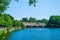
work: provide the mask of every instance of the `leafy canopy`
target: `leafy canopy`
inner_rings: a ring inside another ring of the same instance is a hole
[[[10,5],[11,0],[0,0],[0,13],[5,12],[3,11],[7,10],[9,3]],[[36,0],[29,0],[28,4],[29,2],[29,6],[31,6],[33,4],[35,8],[36,4],[37,1]],[[14,0],[17,1],[19,0]]]
[[[0,13],[4,12],[8,7],[8,6],[10,2],[10,0],[0,0]]]

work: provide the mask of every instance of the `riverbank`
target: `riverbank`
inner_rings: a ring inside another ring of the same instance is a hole
[[[16,30],[21,30],[22,28],[21,27],[17,28],[13,27],[11,28],[4,28],[0,30],[0,40],[7,40],[7,38],[11,33],[12,32]]]

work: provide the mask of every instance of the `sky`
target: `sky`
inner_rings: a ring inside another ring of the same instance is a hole
[[[36,7],[32,6],[34,5],[29,6],[28,1],[29,0],[20,0],[17,2],[13,0],[12,0],[10,4],[9,3],[9,8],[4,12],[8,14],[9,14],[14,17],[14,18],[19,20],[23,18],[24,17],[28,17],[26,18],[33,17],[37,19],[50,19],[48,18],[52,15],[60,15],[60,0],[36,0],[39,2],[36,3]]]

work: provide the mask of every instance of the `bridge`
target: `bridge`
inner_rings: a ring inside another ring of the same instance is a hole
[[[36,27],[44,28],[45,25],[46,27],[46,23],[34,22],[23,22],[23,24],[24,24],[26,28],[34,28],[32,27],[38,28]]]

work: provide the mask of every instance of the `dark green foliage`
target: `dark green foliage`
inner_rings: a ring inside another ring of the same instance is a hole
[[[60,16],[51,16],[48,22],[47,26],[53,28],[60,28]]]
[[[12,21],[11,17],[7,14],[1,14],[0,17],[0,26],[8,27],[12,27]]]
[[[4,22],[3,16],[0,16],[0,26],[4,26],[5,20]]]
[[[20,23],[20,27],[24,27],[24,25],[21,21]]]
[[[43,23],[47,23],[49,21],[46,19],[42,19],[41,22]]]
[[[13,26],[17,27],[18,26],[19,28],[20,24],[20,21],[16,20],[14,20],[13,25]]]
[[[6,30],[2,30],[1,32],[0,30],[0,40],[9,40],[6,38],[8,38],[11,32],[9,30],[9,33],[6,32]]]
[[[9,27],[13,26],[12,25],[12,21],[11,17],[7,14],[4,14],[4,17],[3,17],[5,21],[5,25]]]
[[[49,21],[47,19],[37,20],[35,19],[37,18],[29,17],[31,18],[24,17],[26,18],[21,18],[23,19],[19,21],[22,22],[36,22],[47,23]]]
[[[24,22],[28,22],[28,18],[22,18],[23,23]]]
[[[7,34],[3,32],[5,31],[3,30],[1,31],[0,32],[0,40],[6,40],[7,36]]]
[[[7,14],[0,14],[0,27],[12,27],[13,26],[20,27],[24,26],[20,21],[16,20],[14,20],[14,19],[11,15]]]
[[[36,4],[37,0],[29,0],[29,5],[30,7],[33,3],[34,7],[36,7]]]
[[[29,5],[29,6],[34,5],[35,8],[36,6],[37,0],[28,0],[29,2],[28,1]],[[19,0],[14,0],[17,1]]]
[[[41,20],[36,20],[36,22],[41,22]]]
[[[29,22],[36,22],[36,18],[30,17],[29,20]]]
[[[24,24],[21,22],[17,20],[14,20],[13,24],[14,28],[15,26],[18,30],[20,26],[21,27],[24,28]]]
[[[0,13],[4,12],[8,7],[8,6],[10,2],[10,0],[0,0]]]
[[[12,19],[10,20],[14,20],[14,16],[13,18],[10,14],[5,14],[7,15]]]
[[[8,7],[8,5],[9,5],[11,0],[0,0],[0,13],[4,12]],[[29,0],[29,6],[31,6],[33,4],[35,8],[37,0]],[[17,1],[19,0],[14,0]]]
[[[8,14],[2,14],[2,12],[3,12],[7,9],[9,4],[10,4],[11,0],[0,0],[0,26],[6,26],[11,27],[12,26],[14,22],[13,23],[14,19],[14,18]],[[36,0],[29,0],[29,5],[30,5],[34,4],[34,8],[36,6],[35,3],[36,5]],[[27,22],[28,20],[29,19],[25,18],[22,20]],[[30,21],[33,22],[36,20],[32,18]],[[17,20],[17,24],[14,25],[19,25],[19,22]],[[19,0],[14,0],[17,1]],[[32,19],[33,19],[33,20],[32,21]]]
[[[7,10],[8,6],[9,5],[11,0],[0,0],[0,13],[5,12],[3,11]],[[35,8],[37,0],[29,0],[29,6],[31,6],[33,4]],[[14,0],[17,1],[19,0]]]
[[[5,21],[3,18],[3,16],[4,15],[0,14],[0,27],[1,25],[3,27],[5,24],[4,25]]]

